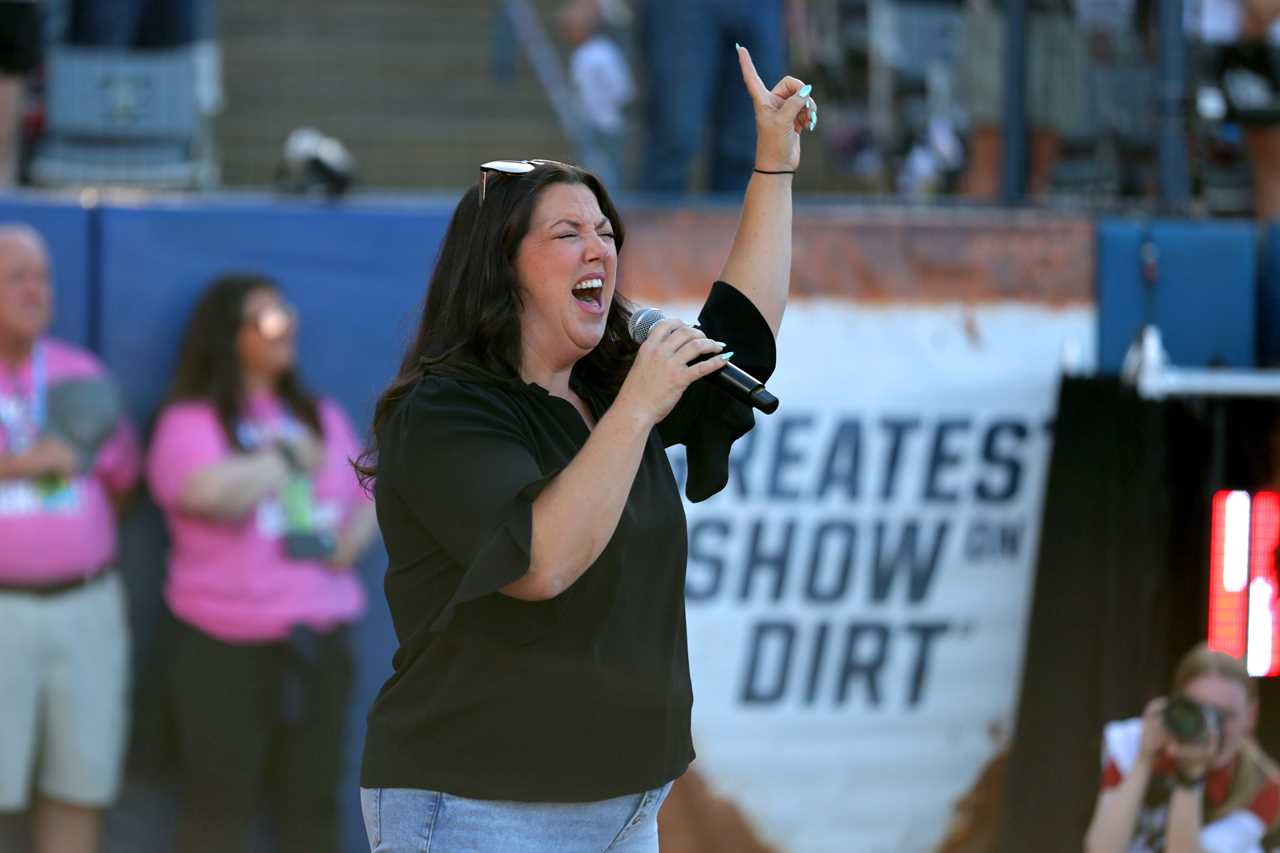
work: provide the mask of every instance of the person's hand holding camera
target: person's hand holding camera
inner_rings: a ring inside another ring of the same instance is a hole
[[[1223,735],[1220,714],[1215,708],[1195,701],[1185,696],[1175,696],[1165,703],[1161,717],[1161,724],[1168,737],[1167,752],[1177,765],[1180,781],[1185,785],[1194,785],[1202,781],[1205,773],[1211,768],[1221,749]]]
[[[1206,733],[1206,739],[1200,741],[1185,743],[1173,740],[1169,748],[1170,756],[1176,761],[1180,775],[1185,779],[1199,779],[1209,770],[1218,751],[1219,744],[1217,732],[1211,728]]]
[[[1144,710],[1142,718],[1142,731],[1140,745],[1140,758],[1153,764],[1160,755],[1171,743],[1171,739],[1163,722],[1163,715],[1167,701],[1163,696],[1149,702]]]

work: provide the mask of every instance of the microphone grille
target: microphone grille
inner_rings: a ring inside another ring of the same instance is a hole
[[[661,310],[651,307],[646,307],[638,310],[632,314],[628,325],[630,335],[637,344],[643,344],[654,326],[666,318]]]

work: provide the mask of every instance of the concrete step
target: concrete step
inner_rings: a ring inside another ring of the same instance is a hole
[[[353,151],[365,186],[404,188],[459,187],[472,181],[477,165],[487,159],[516,156],[547,156],[563,159],[572,156],[544,93],[521,60],[516,78],[505,84],[493,79],[493,0],[277,0],[271,4],[247,0],[222,0],[219,13],[227,107],[215,124],[224,180],[229,185],[266,183],[276,167],[284,138],[294,127],[313,125],[343,141]],[[538,0],[536,5],[544,21],[551,23],[559,0]]]
[[[478,164],[490,159],[537,156],[572,160],[576,156],[559,127],[547,98],[522,58],[517,58],[515,79],[505,83],[493,79],[494,0],[220,0],[219,15],[227,106],[215,125],[224,181],[228,185],[262,185],[271,181],[285,136],[295,127],[313,125],[343,141],[357,157],[362,186],[411,190],[461,187],[473,181]],[[816,139],[805,143],[805,165],[795,182],[798,191],[843,193],[855,187],[852,179],[830,170]],[[535,6],[554,39],[554,15],[563,0],[537,0]]]

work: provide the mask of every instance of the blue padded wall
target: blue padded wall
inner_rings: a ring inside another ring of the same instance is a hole
[[[1156,221],[1146,225],[1136,221],[1102,220],[1097,228],[1097,261],[1100,367],[1105,372],[1119,371],[1125,352],[1148,315],[1146,288],[1140,262],[1140,249],[1146,232],[1158,250],[1158,275],[1152,291],[1150,317],[1160,328],[1173,365],[1200,366],[1219,364],[1241,367],[1255,364],[1257,251],[1255,225],[1245,222],[1190,222]]]
[[[1259,279],[1258,306],[1258,347],[1260,363],[1265,366],[1280,367],[1280,223],[1273,223],[1265,231],[1262,257],[1262,267]]]

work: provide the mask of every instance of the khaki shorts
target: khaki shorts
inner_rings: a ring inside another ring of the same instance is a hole
[[[126,736],[129,692],[129,638],[124,589],[118,573],[112,572],[80,588],[48,596],[0,590],[0,810],[15,811],[28,808],[33,787],[43,797],[81,806],[100,807],[112,804],[118,791]]]
[[[1071,16],[1032,13],[1029,17],[1027,53],[1027,111],[1029,124],[1034,129],[1071,133],[1082,124],[1087,69],[1085,45]],[[999,12],[971,13],[965,16],[957,79],[959,99],[975,126],[997,126],[1003,124],[1004,104],[1004,17]]]

